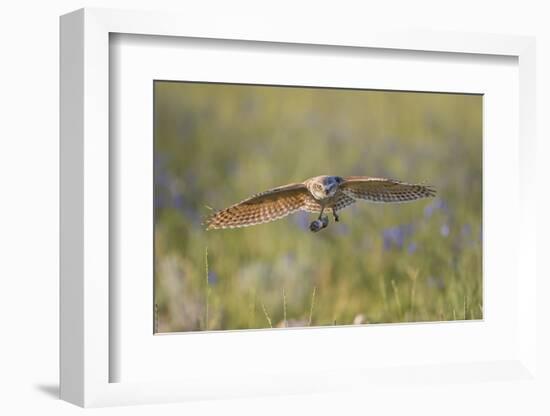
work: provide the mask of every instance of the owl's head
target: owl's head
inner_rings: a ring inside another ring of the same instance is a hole
[[[310,179],[308,182],[308,188],[311,193],[315,199],[319,200],[334,196],[339,186],[343,181],[343,178],[336,176],[320,176]]]

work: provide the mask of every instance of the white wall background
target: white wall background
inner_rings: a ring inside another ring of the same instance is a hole
[[[538,81],[538,185],[541,190],[539,217],[539,273],[549,276],[548,266],[542,264],[549,224],[546,212],[550,212],[548,198],[542,191],[547,189],[550,128],[547,120],[550,113],[550,46],[549,13],[546,1],[481,1],[477,0],[443,1],[416,0],[412,1],[282,1],[258,2],[233,0],[229,2],[140,0],[82,1],[56,0],[46,1],[13,1],[3,3],[0,12],[0,86],[0,180],[1,186],[0,221],[0,329],[0,414],[80,414],[81,409],[57,400],[58,370],[58,74],[59,65],[58,16],[81,7],[109,7],[138,9],[177,10],[188,13],[225,15],[244,14],[281,21],[282,27],[288,19],[303,22],[305,31],[312,21],[325,24],[328,30],[338,30],[338,25],[378,25],[496,33],[537,35]],[[519,388],[504,382],[482,388],[463,384],[396,391],[374,397],[367,390],[362,396],[342,394],[239,400],[92,410],[96,414],[237,414],[380,414],[389,413],[462,415],[467,414],[550,414],[550,405],[547,399],[550,382],[542,392],[527,385]],[[550,374],[549,360],[543,352],[550,351],[549,332],[549,303],[539,302],[542,317],[539,323],[542,348],[540,359],[546,375]],[[550,284],[543,281],[538,290],[542,302],[550,294]]]

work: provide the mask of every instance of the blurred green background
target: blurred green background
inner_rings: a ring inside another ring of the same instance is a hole
[[[482,319],[482,96],[472,95],[259,86],[155,81],[155,157],[154,197],[155,209],[155,295],[157,332],[256,328],[476,319]],[[276,222],[246,228],[206,231],[200,226],[204,217],[260,191],[322,174],[379,176],[434,185],[438,192],[437,198],[404,204],[370,204],[362,201],[340,212],[341,221],[314,235],[307,228],[315,214],[297,213]]]

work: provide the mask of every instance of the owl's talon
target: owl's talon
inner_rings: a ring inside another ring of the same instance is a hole
[[[329,222],[328,216],[323,216],[313,221],[310,225],[310,231],[314,232],[318,232],[328,226]]]
[[[328,226],[329,221],[327,216],[325,216],[313,221],[310,225],[310,231],[314,232],[318,232]]]
[[[317,232],[324,228],[322,223],[320,220],[316,220],[310,223],[310,231],[315,232]]]

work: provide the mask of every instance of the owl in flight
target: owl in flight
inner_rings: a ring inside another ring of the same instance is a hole
[[[252,196],[236,204],[217,212],[205,220],[206,230],[244,227],[273,221],[284,217],[300,210],[315,213],[319,213],[319,217],[310,224],[310,231],[317,232],[327,227],[329,222],[328,216],[322,214],[327,210],[331,210],[335,221],[340,221],[337,212],[359,200],[380,203],[400,203],[435,196],[435,191],[433,187],[417,184],[411,184],[391,179],[362,176],[343,177],[323,175],[308,179],[301,183],[293,183],[268,190]]]

